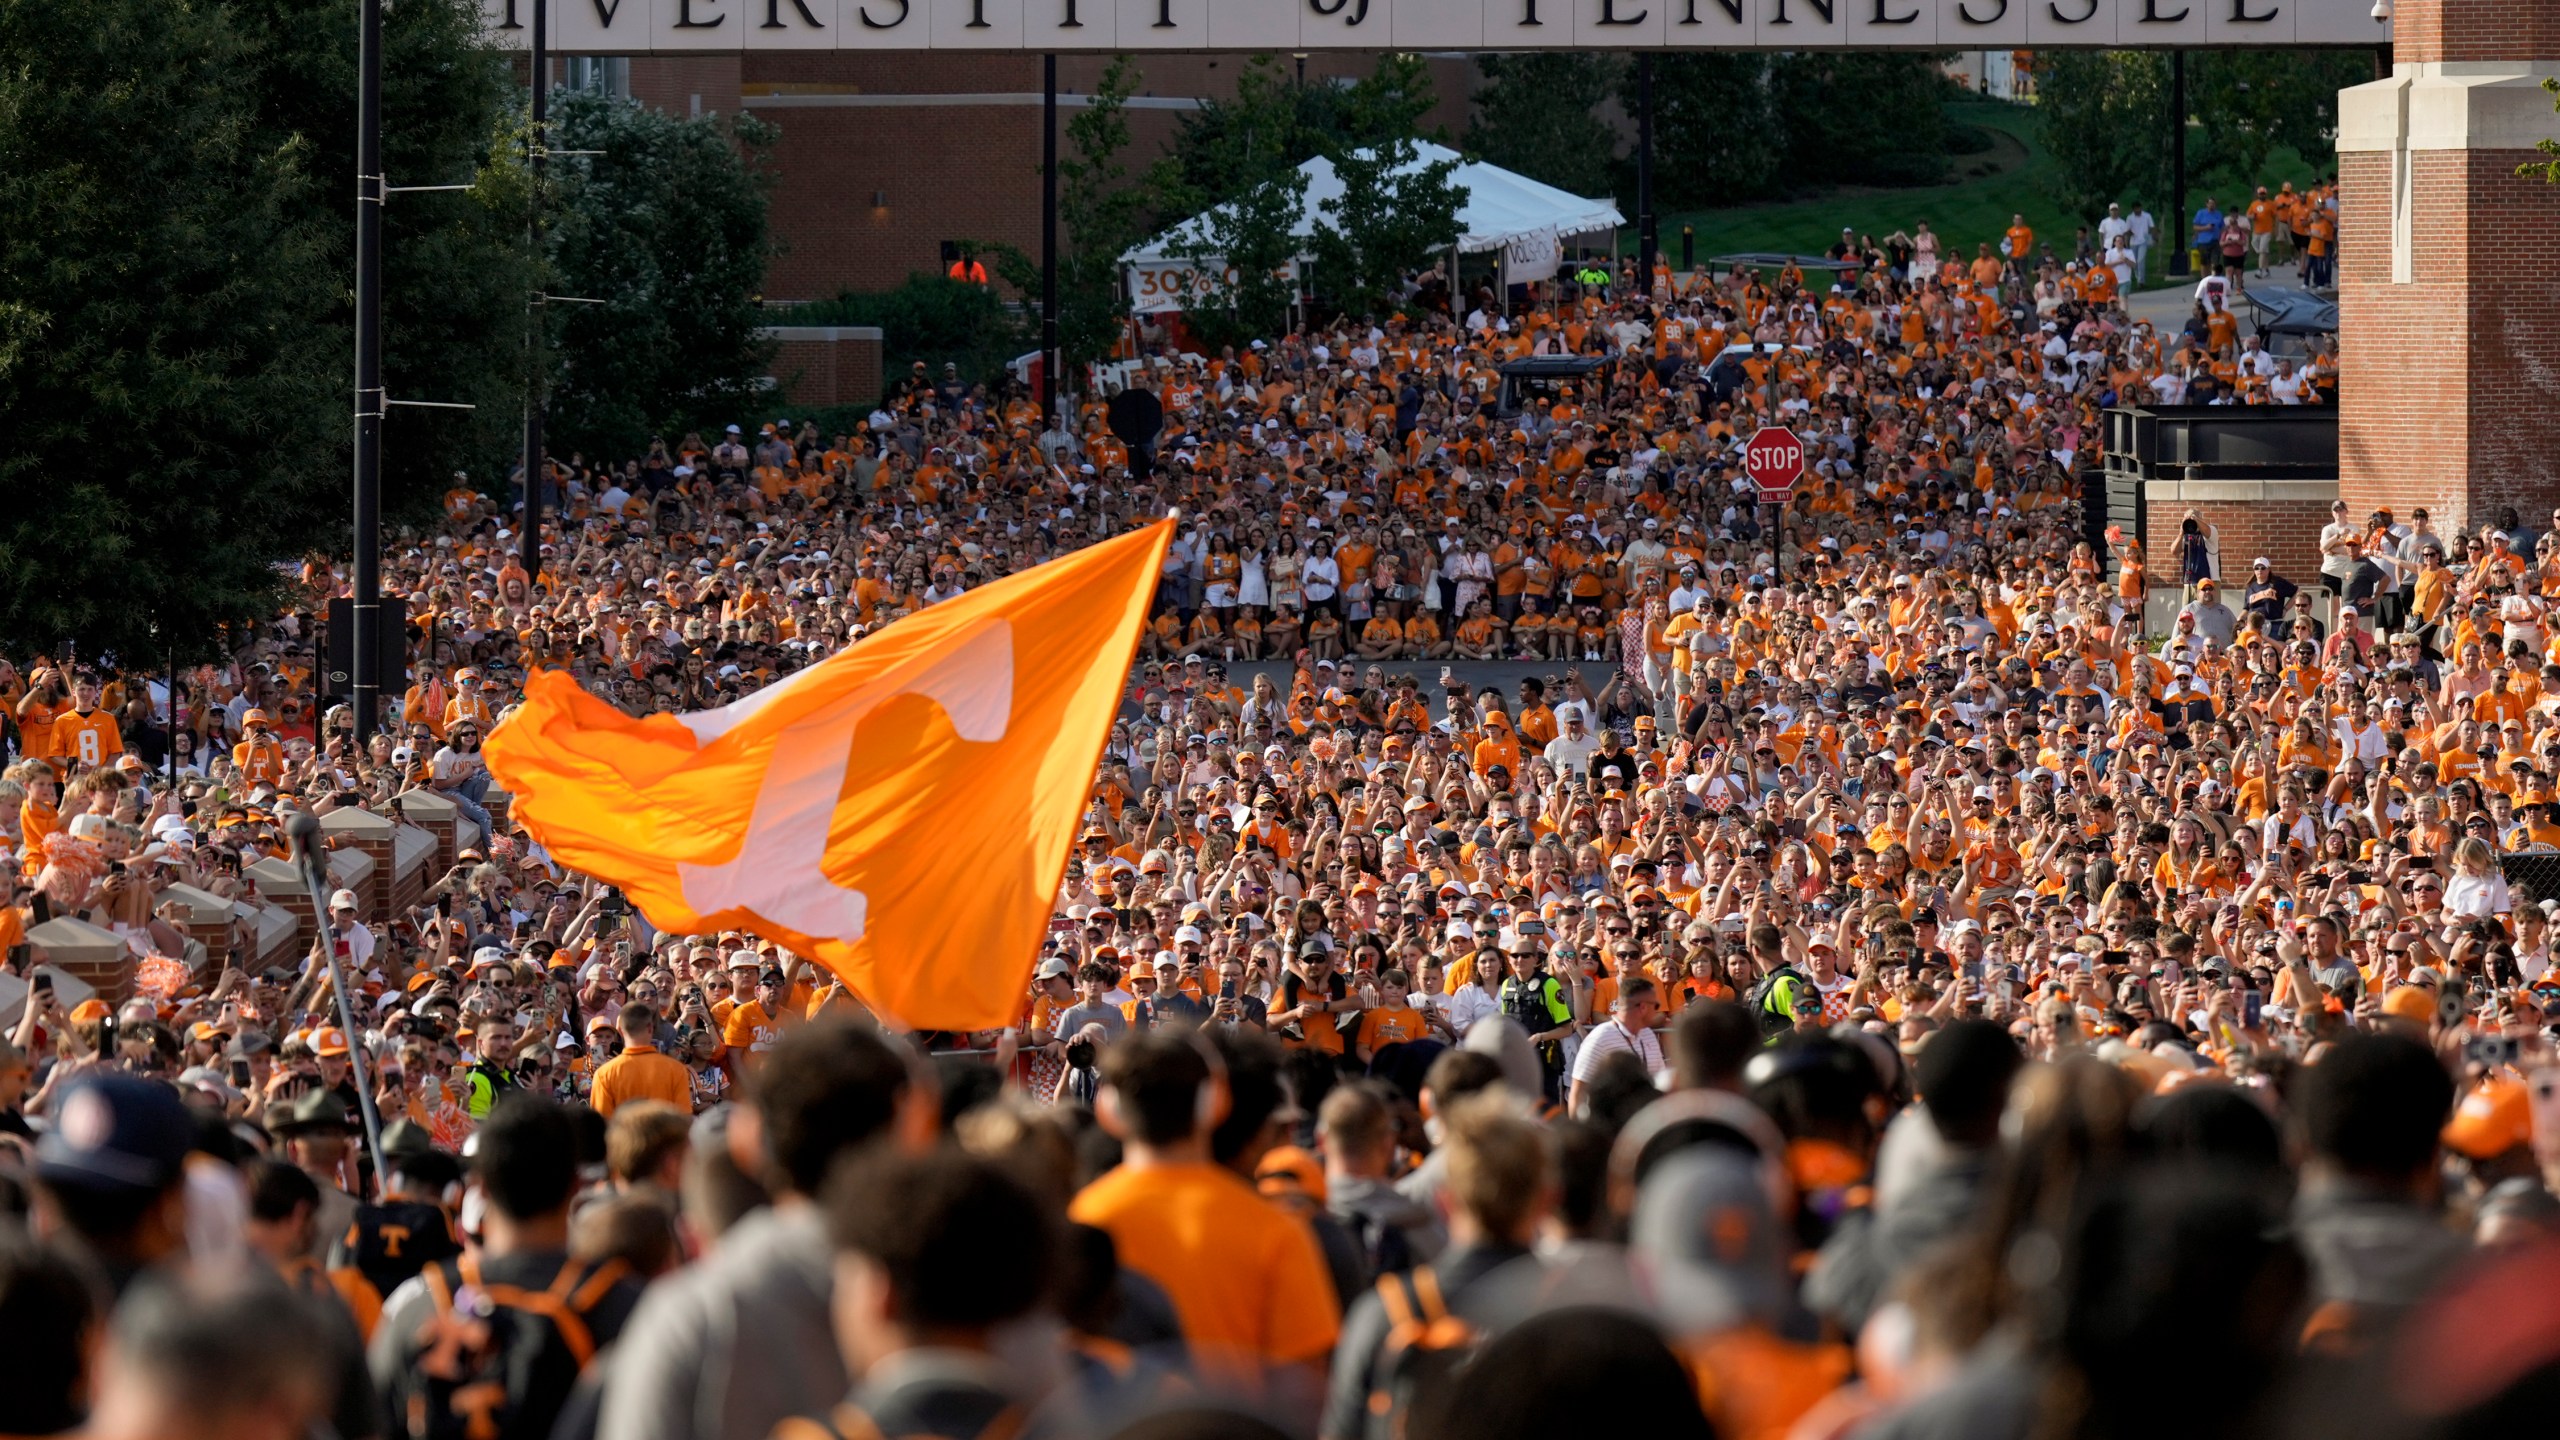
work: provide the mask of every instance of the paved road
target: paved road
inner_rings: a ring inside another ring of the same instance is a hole
[[[2128,314],[2136,320],[2149,320],[2156,332],[2173,332],[2183,326],[2192,308],[2195,279],[2191,278],[2184,282],[2160,289],[2140,292],[2125,299],[2123,303]]]
[[[1583,663],[1575,666],[1562,662],[1389,661],[1373,662],[1356,660],[1351,663],[1365,686],[1367,673],[1374,668],[1389,676],[1413,674],[1420,678],[1423,696],[1437,709],[1446,696],[1438,678],[1444,669],[1479,693],[1489,687],[1501,690],[1508,697],[1516,699],[1521,678],[1531,675],[1550,683],[1551,692],[1569,669],[1578,668],[1594,690],[1605,684],[1614,667],[1612,662]],[[1255,674],[1269,674],[1274,686],[1286,694],[1294,668],[1287,662],[1237,662],[1228,666],[1230,683],[1249,691]]]

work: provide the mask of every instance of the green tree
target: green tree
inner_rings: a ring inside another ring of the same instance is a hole
[[[430,515],[454,470],[468,470],[483,478],[512,459],[521,439],[526,301],[533,271],[526,243],[520,130],[527,102],[508,55],[484,41],[476,0],[403,0],[386,8],[383,29],[383,167],[391,186],[472,184],[472,191],[395,194],[384,210],[384,378],[392,397],[469,404],[473,412],[393,408],[385,422],[384,493],[388,513]],[[236,75],[272,145],[300,142],[319,184],[306,213],[332,276],[331,339],[341,357],[352,357],[355,130],[358,37],[355,12],[344,0],[232,0],[223,6],[257,56]]]
[[[1658,208],[1672,209],[1734,203],[1769,196],[1776,186],[1786,139],[1770,81],[1770,57],[1757,53],[1700,51],[1659,54],[1654,62],[1655,180]],[[1632,104],[1629,79],[1621,77],[1621,101]]]
[[[2045,147],[2055,158],[2056,200],[2068,211],[2092,223],[2102,216],[2108,203],[2133,199],[2152,200],[2170,194],[2168,155],[2169,97],[2167,58],[2156,52],[2057,51],[2038,55],[2038,103]]]
[[[1956,93],[1934,55],[1917,53],[1822,51],[1779,56],[1772,69],[1772,92],[1777,113],[1785,119],[1785,142],[1780,178],[1789,188],[1836,185],[1912,186],[1939,183],[1948,169],[1944,102]]]
[[[887,375],[895,378],[920,361],[937,376],[943,363],[953,364],[972,380],[994,381],[1007,363],[1037,341],[994,289],[932,273],[913,273],[897,288],[884,292],[843,292],[833,300],[795,306],[776,323],[795,325],[874,325],[883,331],[883,360]],[[787,386],[793,376],[778,376]]]
[[[549,294],[605,302],[549,306],[557,332],[548,436],[554,449],[636,454],[655,433],[738,416],[761,400],[771,349],[758,333],[768,322],[757,296],[773,245],[768,228],[766,155],[774,128],[749,116],[681,118],[602,95],[570,95],[551,109],[554,148],[599,153],[553,161],[555,196],[549,203]]]
[[[1065,122],[1058,178],[1059,218],[1063,236],[1058,257],[1059,345],[1067,371],[1104,357],[1118,337],[1129,308],[1119,257],[1141,237],[1152,192],[1131,180],[1123,155],[1131,140],[1125,105],[1143,79],[1125,54],[1114,58],[1085,104]],[[992,258],[998,278],[1034,302],[1042,292],[1038,260],[1009,245],[989,243],[977,247]]]
[[[2517,174],[2523,178],[2539,178],[2550,184],[2560,184],[2560,141],[2546,136],[2536,141],[2536,149],[2545,159],[2518,165]],[[2541,82],[2544,89],[2555,96],[2555,110],[2560,110],[2560,79],[2546,78]]]
[[[1294,283],[1281,275],[1301,246],[1293,232],[1304,207],[1305,175],[1297,169],[1306,135],[1299,116],[1301,96],[1271,54],[1251,55],[1239,71],[1234,95],[1186,116],[1168,153],[1155,167],[1150,184],[1162,214],[1196,221],[1181,228],[1171,251],[1213,276],[1232,268],[1236,280],[1186,316],[1193,327],[1211,345],[1235,344],[1282,329],[1295,295]]]
[[[1384,311],[1407,273],[1426,265],[1458,235],[1458,211],[1467,192],[1453,180],[1457,160],[1423,161],[1412,139],[1397,138],[1330,157],[1343,191],[1320,202],[1313,243],[1317,287],[1351,313]]]
[[[1298,166],[1320,155],[1331,159],[1347,191],[1314,226],[1317,284],[1349,309],[1381,304],[1407,269],[1426,261],[1455,234],[1455,211],[1463,199],[1447,179],[1452,163],[1417,164],[1416,137],[1434,100],[1426,65],[1418,56],[1385,54],[1368,77],[1346,84],[1300,85],[1283,71],[1275,55],[1255,54],[1240,68],[1234,94],[1186,116],[1153,181],[1163,212],[1170,217],[1201,217],[1172,248],[1210,274],[1233,272],[1221,305],[1197,309],[1188,318],[1211,344],[1232,343],[1281,328],[1294,292],[1280,272],[1302,246],[1291,232],[1303,214],[1305,178]]]
[[[1238,344],[1285,330],[1299,284],[1288,271],[1302,248],[1294,229],[1304,211],[1307,176],[1290,165],[1219,206],[1204,211],[1171,249],[1209,276],[1232,275],[1209,302],[1187,312],[1187,321],[1212,346]]]
[[[1610,193],[1617,134],[1599,113],[1619,81],[1622,64],[1614,57],[1584,51],[1484,55],[1478,64],[1487,82],[1473,93],[1474,114],[1466,134],[1466,148],[1491,163],[1579,195],[1596,196]]]
[[[21,0],[0,8],[0,202],[12,219],[0,233],[0,409],[11,425],[0,474],[0,647],[21,655],[74,639],[84,655],[108,648],[156,661],[173,639],[200,648],[221,625],[268,616],[281,588],[277,561],[328,539],[342,524],[353,359],[330,322],[344,284],[309,222],[323,185],[306,140],[280,136],[256,110],[257,46],[226,7],[197,0]]]
[[[1190,214],[1258,187],[1280,169],[1299,165],[1312,158],[1412,138],[1446,140],[1421,122],[1437,101],[1426,62],[1416,55],[1382,54],[1371,74],[1353,82],[1297,83],[1271,52],[1250,55],[1239,69],[1232,97],[1208,100],[1180,121],[1174,141],[1153,179],[1166,213]]]
[[[1189,216],[1253,189],[1316,153],[1301,133],[1299,91],[1270,52],[1251,54],[1239,68],[1232,97],[1205,99],[1197,109],[1181,116],[1173,142],[1150,179],[1162,212],[1171,217]]]
[[[2200,143],[2190,145],[2190,179],[2221,178],[2225,183],[2256,184],[2272,151],[2290,147],[2317,173],[2334,169],[2338,90],[2372,79],[2370,58],[2361,52],[2287,51],[2209,51],[2189,56],[2188,93]]]
[[[1292,147],[1295,164],[1321,154],[1384,144],[1397,139],[1416,138],[1446,142],[1447,136],[1422,122],[1439,101],[1426,60],[1417,54],[1391,52],[1380,55],[1370,74],[1347,84],[1339,82],[1292,87],[1299,125]]]

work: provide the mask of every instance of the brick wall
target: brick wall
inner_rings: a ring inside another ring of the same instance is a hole
[[[628,68],[631,97],[648,107],[681,116],[738,113],[742,62],[738,55],[685,57],[633,57]]]
[[[2175,583],[2175,555],[2181,523],[2187,510],[2193,508],[2201,520],[2218,532],[2222,575],[2227,585],[2236,586],[2246,578],[2253,558],[2263,555],[2274,561],[2276,573],[2301,585],[2315,584],[2319,566],[2317,535],[2329,518],[2326,503],[2317,500],[2283,501],[2164,503],[2154,500],[2147,509],[2145,546],[2154,582]]]
[[[914,272],[939,272],[942,240],[1001,241],[1036,256],[1039,242],[1040,57],[1019,54],[761,52],[739,57],[631,60],[631,91],[640,102],[685,115],[698,95],[703,111],[749,109],[778,128],[772,220],[784,248],[767,275],[766,298],[779,301],[829,298],[841,291],[890,289]],[[1139,57],[1138,99],[1191,99],[1230,95],[1243,55],[1166,54]],[[1429,59],[1439,102],[1423,123],[1454,138],[1464,131],[1475,66],[1465,58]],[[1185,110],[1133,107],[1126,111],[1132,138],[1123,163],[1140,173],[1170,146]],[[1058,65],[1062,98],[1091,92],[1110,61],[1106,56],[1061,56]],[[1369,74],[1374,55],[1310,54],[1306,71],[1310,83]],[[929,96],[915,105],[825,104],[826,97]],[[942,103],[963,96],[1007,97],[978,104]],[[1074,112],[1062,106],[1061,128]]]
[[[2509,505],[2530,516],[2560,500],[2560,460],[2549,440],[2560,405],[2560,217],[2560,188],[2517,178],[2515,168],[2534,154],[2508,150],[2412,150],[2410,284],[2392,284],[2390,153],[2341,154],[2341,488],[2354,509],[2430,507],[2435,517],[2477,527]]]
[[[2549,0],[2398,0],[2393,9],[2392,27],[2396,60],[2405,64],[2449,61],[2548,60],[2560,56],[2560,6]]]
[[[788,401],[797,407],[871,405],[882,395],[882,333],[875,327],[778,327],[766,332],[777,340],[772,372]]]

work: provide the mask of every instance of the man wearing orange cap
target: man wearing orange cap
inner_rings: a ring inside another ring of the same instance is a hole
[[[2462,1160],[2473,1184],[2483,1193],[2503,1181],[2514,1178],[2538,1178],[2540,1169],[2533,1147],[2534,1132],[2529,1086],[2508,1071],[2494,1071],[2462,1098],[2442,1132],[2442,1144]]]
[[[251,708],[242,715],[243,738],[233,748],[232,759],[245,785],[276,784],[285,776],[285,759],[282,745],[270,728],[270,717],[263,708]]]

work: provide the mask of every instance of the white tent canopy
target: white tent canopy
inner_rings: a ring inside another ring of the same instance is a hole
[[[1458,161],[1450,179],[1463,193],[1454,245],[1462,254],[1503,250],[1506,268],[1535,269],[1553,266],[1563,237],[1616,229],[1625,219],[1612,200],[1577,196],[1487,163],[1464,161],[1455,151],[1427,141],[1417,141],[1413,159],[1396,173],[1409,173],[1442,161]],[[1290,229],[1299,240],[1311,240],[1319,225],[1331,226],[1325,202],[1338,200],[1345,189],[1330,160],[1319,155],[1298,167],[1307,180],[1301,208]],[[1197,216],[1128,251],[1121,257],[1134,273],[1193,263],[1182,253],[1208,233],[1207,216]]]

